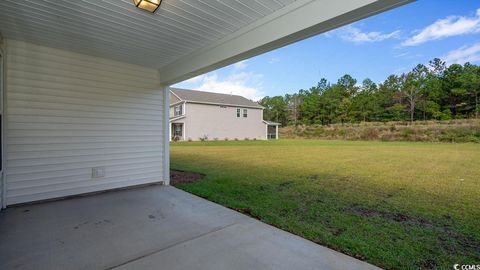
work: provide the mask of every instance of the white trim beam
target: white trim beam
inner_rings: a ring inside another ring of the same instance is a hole
[[[339,27],[410,2],[415,0],[299,0],[261,19],[206,47],[164,66],[160,70],[162,84],[170,85],[236,62],[292,43]]]

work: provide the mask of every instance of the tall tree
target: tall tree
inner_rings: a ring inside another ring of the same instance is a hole
[[[300,90],[296,93],[273,97],[266,97],[259,102],[265,107],[265,119],[280,122],[284,124],[314,124],[319,123],[323,125],[338,123],[369,121],[399,121],[408,120],[412,122],[418,119],[438,119],[447,120],[453,117],[457,118],[480,117],[480,67],[469,63],[462,65],[454,64],[447,67],[444,61],[437,58],[429,62],[428,67],[420,64],[416,66],[409,72],[400,76],[391,75],[383,82],[378,85],[366,78],[359,87],[356,79],[347,74],[339,78],[336,83],[330,84],[326,79],[322,79],[317,85],[305,90]]]
[[[280,96],[268,97],[268,96],[260,100],[259,104],[265,107],[264,112],[264,118],[265,120],[278,122],[285,126],[288,124],[288,108],[284,98]]]
[[[460,76],[460,80],[467,92],[473,97],[474,101],[474,111],[475,119],[479,117],[480,110],[479,106],[480,86],[480,67],[471,64],[467,62],[464,66],[464,72]]]
[[[464,98],[467,94],[467,91],[464,87],[462,80],[462,75],[464,71],[462,65],[457,64],[453,64],[445,69],[443,80],[443,87],[447,97],[447,102],[453,117],[457,118],[462,112],[467,104]]]

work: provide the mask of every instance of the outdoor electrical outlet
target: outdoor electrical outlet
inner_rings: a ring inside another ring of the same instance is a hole
[[[92,178],[100,178],[105,177],[105,168],[103,167],[95,167],[97,168],[92,168]]]

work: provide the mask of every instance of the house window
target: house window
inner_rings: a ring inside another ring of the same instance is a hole
[[[241,116],[241,109],[239,108],[238,107],[236,111],[237,117],[238,118],[242,117]]]
[[[247,109],[244,108],[243,111],[243,117],[246,118],[247,118],[248,114]]]
[[[183,105],[181,104],[174,107],[174,116],[179,116],[183,115]]]

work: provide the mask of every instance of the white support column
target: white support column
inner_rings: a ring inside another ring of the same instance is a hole
[[[169,87],[163,87],[164,109],[164,131],[163,133],[165,137],[164,139],[163,167],[163,180],[165,185],[169,185],[170,183],[170,145],[171,131],[169,118],[170,110],[169,91]],[[168,133],[168,137],[166,136]]]
[[[183,141],[186,141],[187,140],[186,131],[186,122],[184,119],[183,126]],[[188,102],[184,101],[183,106],[183,115],[187,116],[186,115],[187,107],[187,103]]]
[[[186,141],[186,126],[185,121],[182,125],[183,133],[183,141]]]
[[[276,140],[278,140],[278,125],[274,126],[276,127]]]

